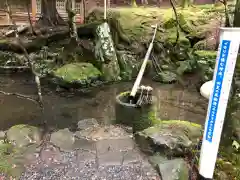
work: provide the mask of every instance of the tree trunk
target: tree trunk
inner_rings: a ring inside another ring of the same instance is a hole
[[[56,0],[42,0],[41,5],[42,13],[41,11],[42,16],[39,20],[39,23],[43,25],[51,26],[60,25],[64,25],[66,24],[63,19],[62,19],[57,11],[56,4]]]
[[[136,0],[131,0],[131,3],[132,7],[137,7]]]
[[[236,3],[235,8],[234,19],[233,26],[236,27],[240,27],[240,0],[237,0]]]
[[[190,3],[190,0],[182,0],[181,5],[182,8],[186,8],[189,7]]]
[[[231,93],[229,98],[228,105],[225,117],[225,121],[223,131],[222,137],[222,141],[221,143],[223,147],[231,147],[232,142],[234,134],[234,129],[237,127],[234,127],[234,121],[236,121],[236,117],[234,116],[234,112],[235,112],[239,109],[237,101],[238,101],[237,95],[238,93],[238,88],[236,84],[237,75],[236,72],[236,66],[234,75],[231,89]],[[236,2],[235,9],[233,25],[233,27],[240,27],[240,20],[239,22],[240,16],[240,0],[237,0]]]

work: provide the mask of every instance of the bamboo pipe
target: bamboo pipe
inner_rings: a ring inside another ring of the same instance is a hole
[[[108,19],[107,18],[107,0],[104,0],[104,20]]]
[[[134,98],[141,82],[143,76],[147,63],[148,60],[151,53],[153,47],[153,43],[156,35],[157,29],[157,24],[154,26],[152,27],[155,27],[154,36],[153,34],[152,40],[149,46],[143,62],[141,68],[139,72],[136,80],[130,94],[130,98]]]

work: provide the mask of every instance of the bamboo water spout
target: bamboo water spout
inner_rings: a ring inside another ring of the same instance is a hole
[[[151,53],[153,46],[153,42],[154,42],[157,30],[157,24],[154,26],[152,27],[155,27],[154,33],[152,39],[152,40],[149,46],[143,62],[141,68],[139,72],[136,80],[130,94],[130,99],[133,99],[135,96],[140,85],[144,72],[146,68],[147,62]]]

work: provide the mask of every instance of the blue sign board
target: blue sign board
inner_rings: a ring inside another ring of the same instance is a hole
[[[209,114],[208,118],[207,122],[208,121],[206,133],[206,140],[210,142],[211,144],[213,135],[215,123],[216,121],[216,117],[218,109],[220,96],[221,95],[222,85],[224,77],[225,71],[226,66],[229,52],[229,49],[231,41],[227,40],[222,40],[220,52],[220,55],[218,61],[218,65],[216,73],[216,78],[214,84],[213,92],[211,101]]]

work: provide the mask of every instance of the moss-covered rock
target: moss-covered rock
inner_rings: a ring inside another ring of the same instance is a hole
[[[33,143],[39,144],[41,140],[42,136],[42,134],[41,130],[36,127],[28,125],[20,124],[21,125],[16,125],[10,128],[7,132],[7,140],[12,144],[19,148],[25,147],[31,144],[35,144]]]
[[[168,71],[164,71],[159,73],[158,72],[157,76],[154,77],[153,80],[156,81],[163,83],[167,83],[166,84],[175,82],[177,81],[177,77],[176,73],[175,73]]]
[[[9,144],[1,142],[0,145],[0,172],[4,173],[8,173],[12,167],[12,166],[13,165],[8,162],[8,158],[6,158],[6,155],[12,152],[13,148],[13,145],[11,144]]]
[[[75,141],[74,135],[73,133],[68,130],[70,129],[64,128],[66,129],[62,129],[55,132],[51,134],[51,137],[50,142],[57,146],[58,147],[62,150],[66,151],[70,151],[73,150]]]
[[[178,66],[178,67],[176,71],[178,75],[181,75],[185,73],[188,73],[192,72],[193,68],[192,69],[192,64],[190,60],[186,60],[184,61],[180,61],[176,63]]]
[[[217,54],[217,52],[215,51],[196,51],[194,52],[198,65],[198,67],[201,69],[198,69],[199,71],[202,75],[202,79],[204,82],[207,81],[212,80],[213,75],[214,71],[215,65]]]
[[[175,20],[174,13],[171,8],[166,8],[162,9],[156,8],[147,8],[139,7],[137,8],[119,8],[109,9],[108,14],[108,19],[116,19],[119,23],[122,29],[123,29],[123,33],[127,35],[131,40],[136,40],[137,42],[146,43],[150,41],[153,31],[151,25],[155,24],[159,24],[163,29],[159,27],[156,38],[159,42],[166,38],[166,34],[174,28],[176,24]],[[212,7],[194,6],[196,7],[190,7],[183,10],[177,9],[179,13],[180,24],[186,33],[195,33],[196,29],[199,29],[201,25],[208,24],[212,19],[216,19],[221,16],[218,12],[222,7],[216,10]],[[87,18],[87,22],[100,21],[103,17],[103,11],[98,8],[92,11]],[[199,22],[198,24],[194,24],[194,22]],[[208,32],[209,29],[205,28]],[[202,31],[204,31],[204,27]]]
[[[189,178],[189,171],[188,164],[183,160],[185,159],[178,158],[169,160],[165,157],[160,155],[160,153],[157,153],[152,156],[149,157],[149,160],[153,167],[155,167],[161,175],[162,179],[171,180],[185,180]]]
[[[125,51],[119,51],[117,52],[118,58],[118,60],[120,68],[121,73],[121,78],[124,80],[130,80],[134,77],[136,77],[141,66],[142,61],[137,60],[137,58],[132,53]]]
[[[38,145],[36,144],[29,145],[25,147],[17,147],[12,144],[1,142],[0,143],[0,173],[7,177],[7,179],[20,179],[20,177],[24,171],[25,169],[24,165],[30,160],[29,158],[34,156],[32,155],[37,152],[38,152],[37,149]]]
[[[57,83],[62,86],[67,87],[75,86],[82,87],[88,87],[90,86],[101,78],[101,72],[91,64],[89,63],[70,63],[72,64],[67,64],[54,71],[55,81]]]
[[[163,21],[163,27],[166,29],[171,29],[175,27],[176,27],[177,24],[175,19],[173,18],[169,18],[171,19],[167,19],[164,23]]]
[[[227,147],[228,149],[226,152],[226,146],[225,148],[220,148],[219,157],[216,162],[216,169],[214,173],[214,179],[226,180],[231,179],[236,179],[236,180],[240,178],[240,163],[239,152],[233,152],[231,148],[232,147]]]
[[[178,15],[179,19],[180,26],[182,30],[183,31],[185,31],[183,32],[190,34],[188,33],[192,33],[196,32],[196,31],[192,23],[190,22],[192,21],[187,20],[187,18],[188,17],[184,16],[185,15],[181,13]]]
[[[211,61],[216,60],[217,55],[217,51],[212,51],[201,50],[193,52],[195,53],[195,54],[199,59],[200,60],[207,60]]]
[[[161,39],[167,47],[170,46],[169,48],[173,45],[175,45],[177,36],[176,31],[177,31],[176,28],[171,28],[173,29],[169,29],[166,33],[165,32],[162,36],[163,39]],[[191,44],[189,40],[188,40],[183,32],[180,32],[179,34],[179,38],[177,44],[181,46],[179,47],[190,48],[191,46]]]
[[[206,39],[200,41],[196,43],[193,47],[194,50],[202,50],[211,51],[215,51],[217,46],[217,39],[215,37],[211,36]]]
[[[143,151],[149,152],[150,149],[172,156],[177,155],[182,155],[189,151],[197,145],[198,141],[202,134],[202,129],[201,125],[200,125],[186,121],[176,120],[171,120],[167,121],[162,121],[158,124],[152,127],[150,127],[136,134],[136,139]]]
[[[159,162],[157,166],[157,169],[161,174],[162,179],[171,180],[185,180],[189,178],[189,170],[188,165],[184,160],[179,158],[180,159],[175,159],[163,161]]]

